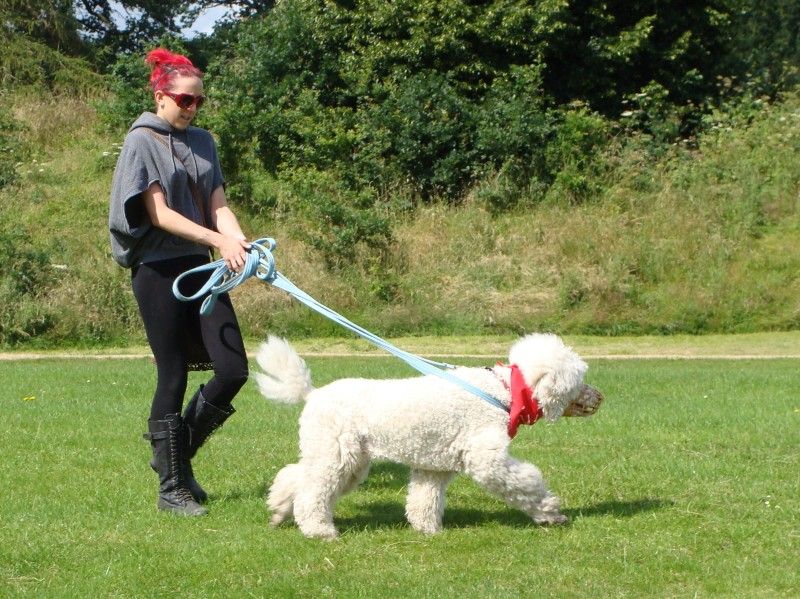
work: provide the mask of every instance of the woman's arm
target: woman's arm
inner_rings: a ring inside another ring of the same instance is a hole
[[[166,200],[162,189],[159,183],[153,183],[142,195],[145,207],[153,225],[180,237],[212,247],[217,249],[231,270],[239,270],[246,262],[246,252],[249,247],[234,216],[235,230],[231,229],[231,224],[223,222],[222,229],[217,222],[219,233],[199,225],[167,206]],[[212,194],[212,215],[214,212],[214,194]],[[224,192],[222,198],[224,203]]]
[[[246,238],[242,231],[235,215],[228,206],[223,186],[219,186],[212,192],[210,201],[212,224],[221,234],[233,237],[244,241]]]

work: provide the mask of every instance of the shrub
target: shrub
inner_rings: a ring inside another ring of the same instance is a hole
[[[91,66],[81,58],[71,57],[19,33],[4,31],[3,50],[0,54],[0,87],[7,89],[27,87],[68,95],[86,97],[103,89],[104,85],[103,78],[92,70]]]
[[[602,168],[595,157],[611,130],[610,120],[628,111],[627,128],[648,133],[656,144],[667,144],[693,131],[716,89],[717,57],[730,22],[727,5],[717,11],[709,1],[678,11],[678,2],[638,2],[628,6],[596,2],[583,3],[469,2],[453,0],[341,3],[300,0],[279,4],[261,17],[242,23],[224,55],[210,64],[212,95],[225,99],[211,126],[220,136],[222,165],[231,180],[262,180],[261,170],[280,180],[282,171],[300,168],[326,172],[353,193],[337,195],[336,201],[357,201],[346,209],[363,211],[365,196],[382,205],[399,191],[409,202],[458,201],[482,179],[493,178],[497,185],[478,184],[481,199],[494,213],[511,208],[526,194],[544,195],[545,188],[555,184],[554,193],[579,203],[598,192]]]
[[[0,262],[3,266],[0,276],[0,345],[11,345],[27,340],[48,330],[52,326],[53,318],[40,300],[46,293],[50,285],[49,276],[51,269],[47,253],[33,246],[31,236],[15,227],[2,227],[0,231]]]
[[[544,152],[545,169],[548,177],[552,177],[552,186],[548,195],[555,197],[562,197],[572,204],[580,203],[598,194],[602,188],[603,161],[602,154],[608,143],[611,126],[607,120],[580,104],[574,104],[560,114],[560,121]]]
[[[109,98],[98,101],[96,107],[101,124],[109,130],[117,132],[125,131],[142,112],[152,105],[152,92],[147,84],[149,77],[149,69],[140,55],[121,55],[111,67],[108,77],[109,86],[112,94]]]
[[[351,265],[364,265],[375,262],[368,255],[385,255],[392,239],[390,221],[373,209],[374,198],[369,189],[352,191],[333,175],[312,169],[294,169],[284,173],[284,179],[290,190],[289,202],[293,228],[300,237],[320,252],[328,268],[341,268]]]
[[[421,71],[399,80],[387,83],[382,90],[383,102],[370,107],[361,118],[361,144],[354,158],[353,168],[361,174],[360,180],[369,181],[374,175],[384,188],[398,183],[397,179],[403,180],[424,200],[441,197],[456,201],[476,174],[474,138],[475,122],[475,107],[459,93],[456,85],[447,75],[432,71]],[[389,170],[381,173],[380,165],[390,165]]]
[[[548,109],[546,96],[542,88],[541,66],[537,65],[511,66],[508,72],[496,77],[482,102],[476,119],[475,150],[475,171],[482,176],[497,174],[497,181],[505,188],[500,194],[492,193],[486,196],[490,208],[493,212],[513,207],[522,188],[530,185],[530,181],[549,182],[545,156],[545,149],[555,127],[556,112]]]
[[[0,96],[0,189],[14,182],[17,178],[17,164],[23,159],[24,151],[23,145],[19,139],[19,134],[22,128],[21,124],[17,122],[10,113],[3,100],[2,96]]]

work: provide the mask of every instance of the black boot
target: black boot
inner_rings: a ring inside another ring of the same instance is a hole
[[[207,510],[196,502],[186,485],[185,475],[186,429],[180,414],[168,414],[164,420],[148,420],[148,426],[149,432],[143,436],[151,442],[154,458],[152,463],[159,477],[159,487],[158,508],[189,516],[198,516],[206,514]]]
[[[206,401],[202,394],[202,384],[185,408],[183,418],[188,431],[188,438],[185,462],[187,485],[194,497],[201,502],[207,500],[207,494],[194,478],[191,462],[198,450],[213,432],[223,424],[235,411],[233,407],[229,405],[226,409],[220,408]]]

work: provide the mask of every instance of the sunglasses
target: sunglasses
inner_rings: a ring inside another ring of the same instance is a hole
[[[160,90],[166,95],[173,99],[179,108],[186,110],[195,105],[198,110],[202,106],[206,99],[204,95],[197,95],[186,93],[181,93],[177,94],[164,90]]]

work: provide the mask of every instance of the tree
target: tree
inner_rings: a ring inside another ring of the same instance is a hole
[[[0,54],[0,88],[9,88],[32,85],[60,93],[87,94],[103,86],[100,78],[81,57],[86,48],[78,32],[79,26],[70,0],[7,0],[0,4],[0,32],[3,44]]]
[[[725,60],[727,73],[738,77],[737,81],[726,80],[733,90],[741,91],[743,86],[749,86],[755,94],[765,93],[773,95],[800,82],[800,4],[795,0],[772,0],[768,2],[753,0],[729,0],[732,16],[731,34]]]
[[[676,0],[551,0],[533,3],[526,0],[412,0],[344,2],[294,0],[240,26],[234,45],[218,63],[214,86],[229,100],[222,109],[216,129],[225,139],[227,169],[232,172],[253,158],[274,174],[286,168],[309,167],[338,170],[347,181],[384,190],[403,184],[424,200],[437,196],[456,197],[481,175],[511,165],[519,179],[534,177],[548,184],[555,176],[553,162],[544,159],[544,148],[573,102],[615,120],[640,96],[650,102],[640,126],[665,138],[689,132],[713,98],[729,18],[721,0],[686,3]],[[592,118],[571,120],[594,128]],[[655,127],[658,119],[669,119],[669,127]]]
[[[182,28],[191,25],[200,13],[210,8],[224,7],[229,9],[225,23],[261,14],[273,8],[276,0],[179,0],[175,2],[165,2],[161,0],[118,0],[114,2],[107,0],[74,0],[77,17],[82,33],[93,41],[93,45],[100,50],[101,61],[108,62],[119,52],[139,52],[155,39],[168,35],[179,35]]]
[[[3,33],[8,36],[22,36],[68,54],[77,54],[81,49],[82,45],[78,32],[78,23],[75,16],[71,0],[5,0],[0,5],[0,23],[2,23]]]
[[[103,63],[113,61],[114,57],[121,52],[132,52],[141,51],[149,41],[169,33],[179,34],[179,27],[175,19],[185,9],[185,3],[178,2],[172,3],[159,0],[123,0],[113,3],[108,0],[75,0],[77,18],[83,35],[87,37],[95,51],[98,62]]]

